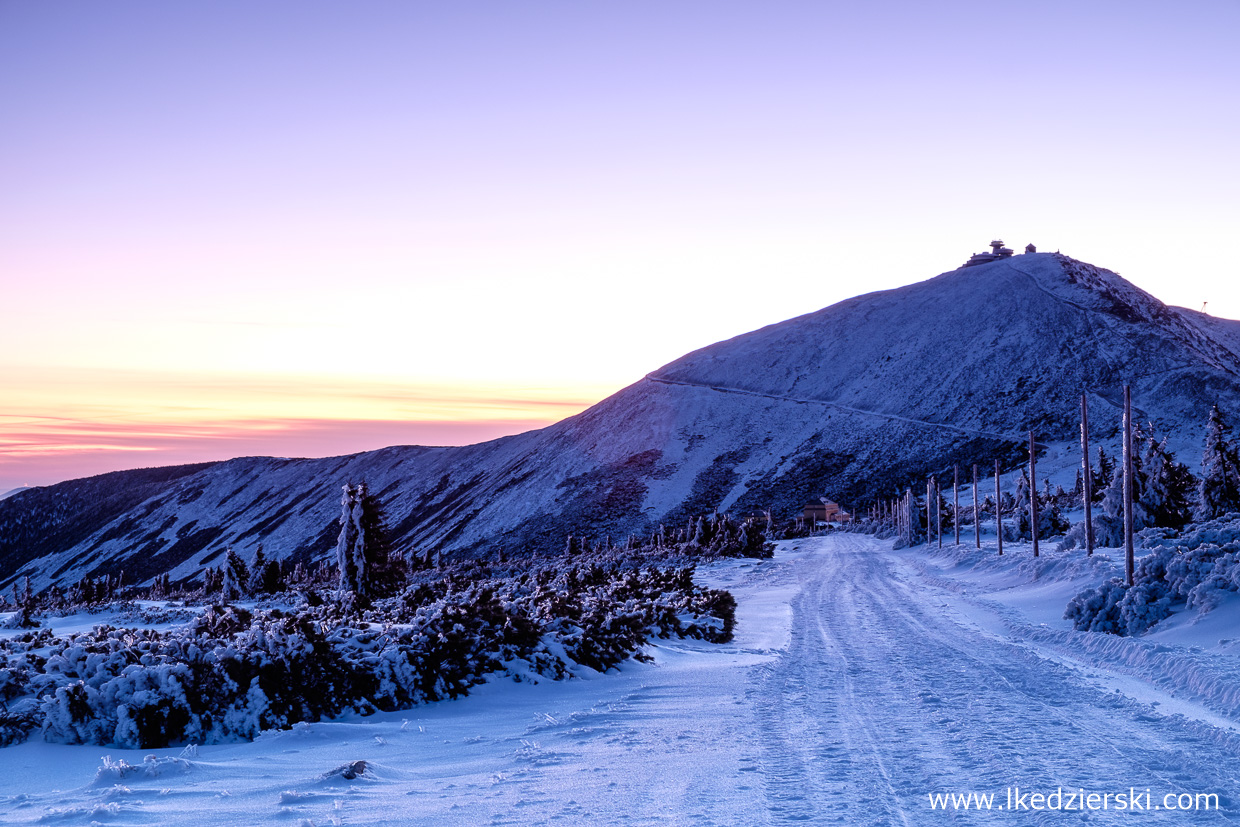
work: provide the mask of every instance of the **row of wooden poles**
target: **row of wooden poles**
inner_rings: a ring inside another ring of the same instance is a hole
[[[1127,585],[1133,585],[1134,555],[1133,528],[1133,454],[1130,386],[1124,385],[1123,391],[1122,450],[1124,538]],[[1082,489],[1087,554],[1092,555],[1094,548],[1094,533],[1092,521],[1093,480],[1089,454],[1089,436],[1087,396],[1083,393],[1080,400],[1081,421]],[[882,502],[871,509],[871,518],[892,523],[906,543],[911,543],[913,538],[912,522],[916,517],[913,508],[913,494],[910,486],[902,496]],[[1038,520],[1039,516],[1036,477],[1036,445],[1034,431],[1028,431],[1029,471],[1029,508],[1033,556],[1039,556]],[[938,547],[942,548],[942,516],[939,512],[940,488],[934,475],[927,478],[925,506],[928,544],[931,530],[937,534]],[[1001,500],[1000,461],[996,458],[994,466],[996,527],[998,555],[1003,555],[1003,534]],[[978,464],[972,464],[972,490],[975,543],[981,549]],[[957,463],[953,468],[954,531],[956,544],[960,545],[960,468]]]

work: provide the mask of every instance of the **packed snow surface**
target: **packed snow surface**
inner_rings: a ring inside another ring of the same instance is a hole
[[[1068,597],[1115,566],[1106,553],[1087,559],[1079,552],[1031,558],[1028,546],[1009,544],[1001,560],[992,547],[891,550],[890,541],[840,533],[781,544],[774,560],[721,562],[699,570],[700,579],[732,591],[739,603],[736,639],[725,646],[680,640],[649,647],[653,662],[561,682],[488,684],[464,700],[265,734],[253,743],[130,752],[32,741],[0,751],[0,823],[245,825],[410,824],[845,824],[850,825],[1135,823],[1198,825],[1231,823],[1239,817],[1240,705],[1231,697],[1240,671],[1232,640],[1237,606],[1225,603],[1197,624],[1174,616],[1142,639],[1076,632],[1060,617]],[[932,794],[994,795],[985,816],[932,804]],[[1219,808],[1170,811],[1165,807],[1210,800]]]

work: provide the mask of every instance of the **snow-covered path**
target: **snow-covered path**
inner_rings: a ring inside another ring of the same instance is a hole
[[[254,743],[205,747],[177,762],[178,749],[145,753],[33,743],[0,751],[0,823],[245,825],[252,824],[667,824],[710,825],[812,823],[860,825],[1130,823],[1135,814],[1116,811],[1116,794],[1138,791],[1138,804],[1157,808],[1166,794],[1217,793],[1223,812],[1140,812],[1139,823],[1194,825],[1232,823],[1237,814],[1238,736],[1226,726],[1157,711],[1157,691],[1143,685],[1140,702],[1098,679],[1098,666],[1040,653],[984,600],[970,598],[915,562],[917,552],[892,553],[887,542],[839,534],[795,543],[773,561],[726,562],[704,573],[714,584],[732,589],[741,603],[736,642],[724,647],[678,640],[653,647],[654,664],[629,664],[618,673],[538,686],[496,683],[469,698],[398,713],[267,734]],[[930,809],[930,793],[995,794],[990,814]],[[1069,811],[1010,811],[1007,790],[1018,786],[1029,809],[1031,793],[1064,792]],[[1080,812],[1066,798],[1081,791],[1109,796],[1107,811]],[[368,769],[353,781],[329,774],[334,766],[366,760]],[[131,771],[98,768],[104,752],[138,767]]]
[[[1217,793],[1224,804],[1232,804],[1237,778],[1234,736],[1176,716],[1164,716],[1120,694],[1099,689],[1080,671],[1040,657],[1027,648],[986,632],[951,609],[945,595],[861,536],[839,535],[822,544],[822,552],[802,559],[797,571],[804,587],[794,600],[792,645],[777,659],[754,668],[751,695],[764,753],[764,786],[773,822],[798,819],[855,825],[919,824],[949,820],[930,810],[930,793],[994,793],[994,807],[1009,807],[1008,788],[1037,792],[1111,793],[1110,810],[1116,806],[1115,794],[1135,789],[1156,806],[1166,793]],[[1160,813],[1168,823],[1225,823],[1217,813]],[[1059,823],[1071,813],[1021,811],[1020,824]]]

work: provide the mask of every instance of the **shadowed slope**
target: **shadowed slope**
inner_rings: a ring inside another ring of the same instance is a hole
[[[0,526],[60,526],[34,555],[20,551],[17,535],[0,531],[0,579],[29,572],[38,585],[124,569],[131,583],[164,571],[190,578],[232,546],[249,559],[260,542],[269,556],[312,560],[329,554],[338,531],[340,485],[364,480],[383,500],[398,549],[421,552],[557,552],[568,533],[615,539],[718,509],[740,513],[763,508],[789,518],[806,500],[826,494],[852,505],[960,463],[1020,462],[1029,428],[1043,441],[1076,439],[1079,393],[1090,393],[1096,438],[1115,433],[1122,384],[1131,383],[1137,409],[1171,433],[1180,449],[1198,450],[1206,410],[1216,401],[1240,410],[1240,324],[1165,306],[1112,273],[1054,254],[1028,254],[948,273],[908,287],[863,296],[693,352],[575,416],[542,430],[459,448],[397,447],[345,457],[312,460],[238,459],[164,481],[133,504],[120,502],[106,519],[80,507],[82,481],[16,495],[0,503]]]

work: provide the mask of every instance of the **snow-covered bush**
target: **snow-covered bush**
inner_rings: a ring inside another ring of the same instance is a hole
[[[1072,621],[1075,629],[1082,631],[1098,631],[1120,634],[1123,627],[1118,604],[1123,599],[1126,587],[1122,580],[1114,578],[1096,587],[1087,589],[1071,599],[1065,611],[1064,618]]]
[[[293,608],[248,608],[212,605],[182,627],[164,631],[97,626],[89,633],[55,637],[46,629],[0,641],[0,697],[10,714],[0,714],[0,744],[21,740],[40,727],[46,740],[150,748],[181,742],[201,743],[253,738],[263,730],[335,717],[347,712],[366,714],[464,695],[490,675],[507,674],[517,679],[568,677],[585,666],[602,672],[633,656],[653,636],[683,636],[721,642],[731,639],[736,605],[730,594],[695,586],[692,566],[656,567],[647,555],[613,548],[504,569],[476,563],[419,573],[402,595],[376,600],[360,614],[343,610],[338,600],[307,600]]]
[[[1103,631],[1130,635],[1141,634],[1169,615],[1177,603],[1209,612],[1227,592],[1240,591],[1240,515],[1232,514],[1224,518],[1190,526],[1181,532],[1163,528],[1144,529],[1140,535],[1140,545],[1150,551],[1135,562],[1132,588],[1117,580],[1085,591],[1070,600],[1064,616],[1079,630]]]
[[[725,513],[708,516],[701,516],[689,521],[687,526],[676,531],[669,531],[661,527],[648,542],[631,544],[631,548],[649,554],[690,559],[721,557],[739,557],[768,558],[773,556],[773,543],[767,542],[767,531],[773,531],[769,524],[752,519],[737,522]],[[569,537],[569,548],[573,550],[574,538]]]

